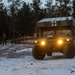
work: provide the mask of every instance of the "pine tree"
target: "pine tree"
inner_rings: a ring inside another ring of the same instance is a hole
[[[47,10],[47,17],[52,17],[52,1],[48,0],[47,0],[45,6],[47,7],[46,12]]]
[[[71,14],[69,13],[73,10],[71,10],[72,6],[71,8],[72,5],[70,4],[71,2],[71,0],[60,0],[60,11],[61,15],[59,16],[70,16]],[[70,6],[69,7],[69,5],[70,5]]]
[[[8,3],[12,2],[10,3],[12,4],[8,7],[11,8],[9,10],[11,18],[11,22],[9,23],[11,23],[10,27],[12,31],[11,34],[13,35],[11,35],[13,38],[14,39],[16,35],[19,35],[17,34],[22,35],[20,33],[16,31],[17,27],[16,23],[17,21],[17,14],[21,7],[21,6],[24,2],[20,0],[8,0]]]
[[[75,0],[73,0],[73,16],[75,19]]]
[[[31,33],[30,28],[32,27],[31,24],[31,20],[34,20],[30,18],[32,17],[30,16],[32,16],[30,12],[30,8],[29,4],[24,3],[22,8],[21,9],[18,13],[18,20],[19,22],[17,30],[20,31],[23,36],[25,35],[29,35]],[[32,14],[33,14],[33,13],[32,12]]]
[[[4,10],[3,8],[3,4],[1,2],[0,7],[0,36],[2,36],[2,34],[6,32],[7,35],[7,28],[8,30],[7,23],[7,12],[6,7]]]
[[[40,13],[41,8],[40,7],[42,3],[41,4],[40,0],[33,0],[32,4],[31,5],[32,8],[34,12],[35,17],[35,21],[36,23],[39,19],[38,16]]]

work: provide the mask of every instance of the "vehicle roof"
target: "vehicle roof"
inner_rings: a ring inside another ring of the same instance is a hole
[[[49,18],[45,18],[39,21],[38,22],[38,23],[43,22],[47,22],[58,21],[71,20],[74,18],[71,16],[67,16],[69,17],[61,17]]]

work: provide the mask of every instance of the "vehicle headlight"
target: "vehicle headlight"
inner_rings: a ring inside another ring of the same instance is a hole
[[[33,41],[36,43],[37,43],[37,40]]]
[[[68,41],[70,41],[70,39],[65,39]]]
[[[62,40],[58,40],[58,44],[62,44],[64,42]]]
[[[41,45],[45,45],[45,41],[41,41]]]

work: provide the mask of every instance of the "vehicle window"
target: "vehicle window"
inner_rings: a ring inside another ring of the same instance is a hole
[[[71,30],[58,30],[57,32],[56,30],[56,35],[59,36],[72,36]]]
[[[43,31],[43,37],[53,37],[55,33],[54,31]]]

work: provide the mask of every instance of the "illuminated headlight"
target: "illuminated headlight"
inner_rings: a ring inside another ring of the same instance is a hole
[[[45,45],[45,41],[41,41],[41,45]]]
[[[65,39],[68,41],[70,41],[70,39]]]
[[[58,44],[62,44],[64,42],[62,40],[58,40]]]
[[[37,40],[33,41],[36,43],[37,43]]]

